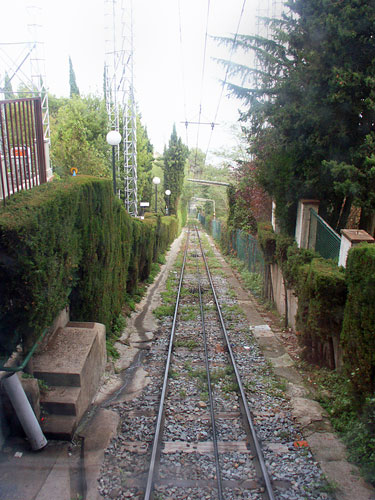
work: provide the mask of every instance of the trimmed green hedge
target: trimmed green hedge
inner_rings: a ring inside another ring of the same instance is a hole
[[[258,229],[258,238],[265,257],[265,261],[269,265],[277,262],[281,268],[284,279],[288,288],[292,288],[298,298],[298,309],[296,319],[296,325],[304,351],[305,358],[311,362],[334,369],[335,364],[333,343],[340,339],[347,289],[344,270],[331,260],[323,259],[314,251],[298,248],[293,239],[288,236],[274,233],[270,224],[259,224]]]
[[[362,395],[373,395],[375,388],[375,244],[364,243],[352,248],[349,253],[346,271],[348,287],[348,298],[345,309],[342,336],[342,343],[344,350],[344,364],[348,377],[351,381],[355,392]]]
[[[66,305],[70,305],[72,319],[79,321],[97,321],[105,324],[108,332],[115,318],[119,315],[124,304],[127,292],[131,291],[139,281],[147,278],[153,261],[157,260],[177,235],[177,219],[173,217],[151,217],[143,222],[130,217],[119,200],[113,196],[111,181],[81,176],[60,181],[55,181],[15,195],[0,212],[0,355],[9,354],[20,340],[28,347],[45,327],[50,326],[56,316]]]
[[[335,368],[334,347],[335,338],[339,342],[347,293],[347,289],[344,270],[331,261],[320,258],[313,258],[310,263],[304,264],[299,267],[296,291],[298,298],[298,308],[296,320],[297,329],[301,336],[305,358],[311,362],[334,369]]]

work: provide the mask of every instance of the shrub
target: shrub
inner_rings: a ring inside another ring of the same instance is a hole
[[[266,264],[270,264],[275,262],[276,244],[277,236],[274,232],[271,223],[258,223],[258,239],[259,243],[264,255],[264,259]]]

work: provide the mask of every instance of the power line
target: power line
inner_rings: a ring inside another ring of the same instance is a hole
[[[201,84],[200,101],[199,110],[198,125],[195,156],[194,162],[194,166],[196,166],[197,158],[197,154],[199,142],[199,135],[202,110],[203,90],[204,80],[206,61],[207,46],[208,32],[208,28],[210,8],[210,0],[208,0],[207,5],[206,26],[204,46],[203,59],[202,69]]]
[[[185,123],[187,123],[187,116],[186,95],[185,79],[184,66],[184,58],[183,47],[182,32],[181,9],[180,0],[178,0],[178,4],[179,26],[179,36],[180,42],[181,64],[181,71],[182,79],[183,91],[184,109]],[[186,144],[188,148],[188,136],[187,125],[186,127]]]
[[[213,122],[216,122],[224,91],[225,85],[226,85],[229,72],[229,68],[234,52],[234,50],[241,22],[245,8],[246,0],[244,0],[242,6],[239,19],[237,25],[236,32],[233,41],[231,49],[229,62],[227,66],[224,80],[222,83],[222,87],[221,92],[216,110],[215,116]],[[212,127],[205,156],[206,158],[207,156],[211,141],[213,132],[213,128]]]

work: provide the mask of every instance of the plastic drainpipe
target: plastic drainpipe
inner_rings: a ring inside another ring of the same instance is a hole
[[[6,391],[21,424],[30,443],[32,450],[35,451],[42,449],[47,445],[47,441],[40,427],[39,423],[29,402],[20,381],[17,373],[8,376],[3,379],[3,385]]]
[[[40,342],[44,337],[48,330],[49,329],[45,329],[33,346],[21,365],[14,367],[7,367],[0,365],[0,371],[12,372],[12,375],[9,375],[3,378],[2,383],[6,391],[19,420],[29,441],[33,451],[41,450],[43,448],[47,445],[47,441],[41,429],[38,421],[30,404],[16,372],[22,371],[35,351]]]

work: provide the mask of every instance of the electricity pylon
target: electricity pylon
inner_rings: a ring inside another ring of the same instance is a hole
[[[105,65],[105,96],[110,129],[122,132],[122,144],[118,146],[117,155],[119,164],[121,159],[122,166],[117,169],[120,180],[119,196],[124,200],[125,206],[129,214],[137,217],[137,173],[136,114],[134,94],[133,61],[133,29],[132,0],[105,0],[107,21]]]

